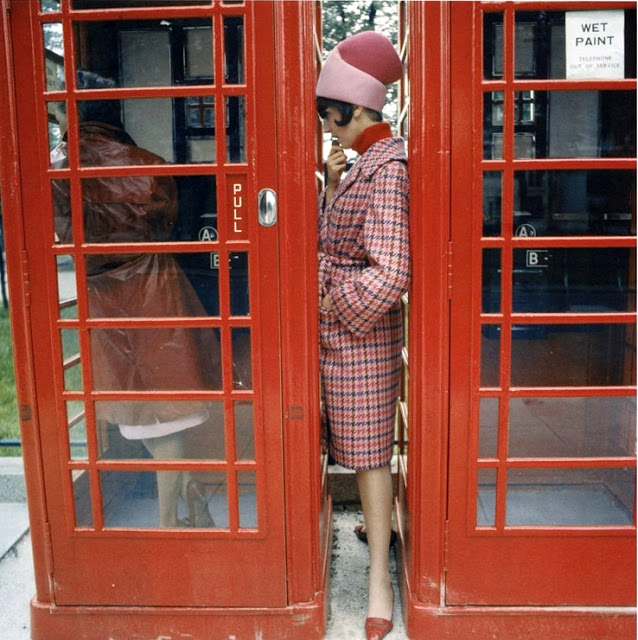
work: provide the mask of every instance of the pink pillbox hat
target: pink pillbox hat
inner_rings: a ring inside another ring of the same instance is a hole
[[[399,80],[403,72],[401,61],[390,40],[382,34],[372,31],[366,31],[350,37],[338,44],[328,56],[320,73],[316,89],[317,96],[346,102],[381,112],[385,101],[386,86]]]

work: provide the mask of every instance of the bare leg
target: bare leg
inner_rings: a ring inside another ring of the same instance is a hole
[[[157,479],[159,514],[159,527],[178,527],[177,508],[178,496],[184,495],[184,486],[185,480],[183,472],[173,471],[158,471],[156,475]],[[145,446],[154,458],[162,460],[183,459],[184,455],[184,444],[183,431],[174,434],[142,440]]]
[[[369,592],[368,617],[377,617],[389,620],[392,618],[393,602],[393,593],[389,569],[389,547],[391,531],[392,509],[392,482],[390,466],[376,469],[356,472],[360,497],[364,515],[364,520],[367,533],[370,557]]]

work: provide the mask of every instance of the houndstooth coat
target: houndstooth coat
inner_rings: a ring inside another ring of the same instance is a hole
[[[374,143],[359,159],[341,182],[329,203],[324,206],[325,192],[319,195],[319,269],[320,301],[328,293],[334,309],[328,310],[320,306],[320,357],[324,438],[334,459],[344,467],[360,470],[387,466],[391,460],[401,366],[402,328],[400,298],[407,289],[410,275],[408,213],[408,177],[403,139],[386,138]]]

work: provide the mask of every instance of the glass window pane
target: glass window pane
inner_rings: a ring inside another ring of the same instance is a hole
[[[45,13],[50,12],[60,12],[60,0],[41,0],[41,11]]]
[[[224,17],[224,44],[225,82],[228,84],[240,84],[244,83],[244,30],[243,17],[239,16],[232,17]]]
[[[42,25],[45,54],[45,81],[46,91],[58,91],[63,90],[65,86],[64,55],[63,28],[61,23],[47,23]]]
[[[484,172],[483,177],[483,235],[488,237],[501,236],[502,202],[502,172]]]
[[[553,92],[537,92],[539,108],[547,112],[543,118],[539,118],[536,128],[538,143],[536,147],[536,157],[543,158],[614,157],[636,157],[636,96],[634,91],[555,91]]]
[[[91,340],[93,383],[96,390],[162,391],[193,390],[215,390],[222,387],[220,342],[214,329],[196,329],[173,327],[160,328],[118,329],[96,329],[91,331]],[[119,405],[126,415],[107,420],[114,423],[139,424],[135,407],[123,401]]]
[[[484,79],[492,79],[501,77],[503,72],[503,13],[483,13],[483,35],[484,49],[483,53],[484,71]]]
[[[232,328],[233,357],[233,387],[236,389],[252,389],[252,369],[251,338],[250,329],[246,328]]]
[[[636,78],[636,14],[634,9],[584,12],[578,10],[569,12],[559,11],[516,12],[515,75],[520,78],[593,79],[618,78]],[[566,33],[566,20],[573,21],[579,33]],[[622,41],[617,58],[614,50]],[[576,41],[575,36],[585,34],[582,40]],[[624,68],[616,67],[618,61]]]
[[[239,524],[240,528],[258,528],[257,509],[256,480],[256,473],[253,471],[243,471],[237,473],[238,490]]]
[[[635,326],[627,324],[594,324],[568,325],[513,325],[511,371],[511,384],[515,387],[606,386],[635,384]]]
[[[501,249],[483,249],[482,274],[482,313],[498,313],[501,309]]]
[[[151,455],[156,459],[166,460],[175,458],[184,459],[202,459],[221,460],[225,458],[224,423],[223,402],[187,401],[174,400],[168,401],[121,401],[114,402],[97,401],[95,407],[99,433],[99,458],[104,459],[145,459]],[[153,437],[157,443],[169,433],[175,441],[173,449],[146,448],[146,440]]]
[[[524,221],[527,230],[525,235],[551,235],[562,236],[585,235],[635,235],[635,172],[622,170],[599,170],[579,171],[567,170],[563,171],[523,171],[514,173],[514,211],[519,213],[518,221],[515,214],[515,235],[520,235],[517,231]]]
[[[497,457],[498,436],[499,402],[498,398],[485,397],[480,398],[479,419],[479,445],[478,458],[493,458]]]
[[[636,454],[636,401],[634,397],[614,397],[538,397],[512,398],[510,402],[509,457],[630,457]]]
[[[74,262],[73,258],[68,255],[56,255],[57,278],[59,309],[60,317],[66,319],[73,318],[77,318],[77,295],[76,276]]]
[[[70,451],[70,458],[73,460],[84,460],[88,459],[87,443],[85,409],[83,402],[79,401],[65,401],[66,409],[66,413]]]
[[[188,471],[161,470],[156,472],[148,471],[100,471],[104,524],[106,528],[228,528],[227,494],[224,473],[206,473],[205,481],[195,477]],[[147,443],[151,449],[167,447],[166,443],[154,442],[151,438]]]
[[[515,312],[596,312],[635,311],[635,252],[631,249],[598,248],[592,249],[577,249],[554,248],[550,249],[514,249],[513,291],[513,307]]]
[[[75,23],[76,50],[77,54],[76,67],[90,71],[99,71],[100,75],[109,78],[115,87],[142,87],[213,83],[213,66],[212,25],[210,18],[173,18],[162,20],[83,21]],[[90,85],[80,84],[79,89],[95,88]],[[131,0],[131,4],[140,6],[139,0]],[[103,1],[112,8],[115,3]]]
[[[71,470],[71,480],[74,499],[75,521],[75,526],[79,528],[89,528],[93,526],[93,520],[91,502],[91,490],[88,471],[82,470]]]
[[[249,291],[249,285],[248,252],[230,252],[229,257],[230,281],[230,310],[231,316],[250,316]]]
[[[213,54],[213,40],[211,26],[202,27],[185,28],[186,44],[186,78],[189,80],[197,80],[200,84],[205,82],[206,79],[213,80],[214,73]]]
[[[486,325],[482,326],[481,339],[481,387],[499,387],[500,355],[500,325]]]
[[[477,512],[477,526],[495,526],[496,496],[496,469],[486,468],[479,468],[478,473]]]
[[[252,401],[243,401],[234,403],[235,435],[236,459],[241,460],[254,460],[255,456],[254,435],[254,428],[253,405]]]
[[[226,136],[227,154],[228,162],[233,163],[242,163],[246,162],[246,123],[245,96],[228,96],[226,100]]]
[[[211,242],[217,240],[217,220],[214,178],[208,180],[198,176],[185,177],[175,180],[169,176],[129,176],[131,177],[93,178],[82,180],[82,187],[85,241],[94,243],[168,242],[178,240]],[[54,181],[54,221],[58,237],[64,241],[70,241],[71,224],[68,200],[68,191],[64,191],[64,181]],[[124,261],[122,256],[117,260]]]
[[[67,157],[66,141],[63,139],[65,135],[67,126],[66,113],[66,102],[56,101],[47,103],[48,134],[51,167],[54,169],[66,168],[68,166]]]
[[[624,468],[572,469],[549,469],[510,469],[508,473],[507,506],[506,525],[511,526],[613,526],[632,525],[635,494],[635,469]]]
[[[65,386],[65,390],[70,391],[78,391],[82,390],[83,384],[81,362],[79,348],[79,335],[77,329],[62,329],[60,334],[63,362],[63,366]]]
[[[218,270],[209,265],[219,265],[216,252],[212,254],[186,254],[174,257],[169,254],[92,254],[86,257],[89,317],[197,317],[206,315],[205,302],[208,308],[214,311],[219,309]],[[207,296],[204,301],[200,300],[198,290]],[[187,271],[179,266],[182,259]]]
[[[80,164],[85,166],[154,165],[168,163],[214,163],[216,158],[215,115],[215,104],[209,96],[194,96],[187,98],[148,98],[117,100],[87,100],[78,102],[78,116],[80,120]],[[66,147],[61,147],[54,153],[55,169],[68,166]],[[62,119],[57,112],[57,120]]]

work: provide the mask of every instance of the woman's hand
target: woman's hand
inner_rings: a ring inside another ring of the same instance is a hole
[[[328,294],[323,297],[323,298],[321,302],[321,307],[328,310],[332,310],[333,308],[331,300],[329,294]]]
[[[326,203],[330,200],[340,182],[342,174],[346,167],[347,159],[345,152],[340,146],[333,145],[331,148],[326,161],[326,172],[327,176],[326,193]]]

